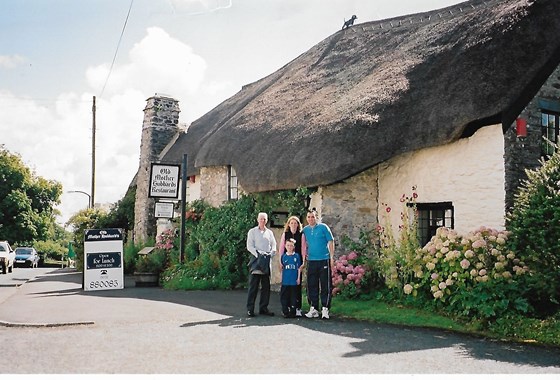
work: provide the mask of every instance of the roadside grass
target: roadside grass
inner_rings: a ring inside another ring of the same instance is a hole
[[[332,315],[340,317],[372,322],[405,326],[438,328],[457,332],[470,333],[476,332],[470,327],[460,323],[450,318],[428,311],[400,305],[394,305],[374,299],[345,299],[338,297],[333,300],[330,311]],[[304,310],[308,310],[309,306],[304,292],[302,306]]]
[[[399,305],[390,305],[381,301],[375,300],[358,300],[336,299],[331,308],[333,314],[360,320],[370,321],[374,322],[407,326],[442,328],[449,330],[461,332],[472,332],[469,327],[461,324],[447,317],[430,312]]]
[[[331,315],[341,318],[347,318],[378,323],[412,327],[432,328],[484,337],[492,339],[560,347],[560,313],[556,315],[543,320],[518,316],[500,319],[490,324],[483,325],[480,321],[464,322],[427,310],[415,307],[389,303],[381,300],[365,298],[347,299],[335,297],[330,308]],[[304,292],[302,305],[304,312],[308,310],[309,306]]]

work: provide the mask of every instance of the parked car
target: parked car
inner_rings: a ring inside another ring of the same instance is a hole
[[[0,264],[2,273],[5,274],[8,272],[12,272],[14,267],[15,259],[15,252],[7,241],[0,241]]]
[[[23,266],[27,267],[34,268],[38,267],[39,257],[38,252],[34,248],[30,247],[19,247],[15,249],[15,266]]]

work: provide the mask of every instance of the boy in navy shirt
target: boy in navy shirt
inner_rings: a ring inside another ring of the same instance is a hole
[[[297,290],[297,285],[301,284],[301,272],[303,265],[301,258],[302,256],[295,253],[295,239],[291,238],[285,241],[286,252],[281,256],[282,283],[280,295],[283,316],[286,318],[294,318],[296,315]]]

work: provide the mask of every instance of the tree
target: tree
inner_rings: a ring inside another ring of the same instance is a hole
[[[136,190],[136,186],[130,188],[122,199],[118,201],[114,207],[112,207],[110,211],[100,222],[103,225],[98,228],[120,228],[126,231],[131,231],[134,227],[134,211]]]
[[[71,217],[66,225],[72,227],[74,245],[76,256],[76,265],[79,269],[83,265],[84,251],[84,235],[86,230],[91,229],[103,228],[100,222],[106,218],[107,214],[104,210],[90,208],[79,211]]]
[[[0,236],[16,245],[29,244],[36,240],[46,240],[54,230],[56,210],[53,208],[60,203],[60,197],[62,193],[62,185],[55,181],[49,180],[36,176],[23,162],[19,155],[11,153],[0,144]]]

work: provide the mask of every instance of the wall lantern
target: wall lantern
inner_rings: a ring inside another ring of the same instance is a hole
[[[517,118],[516,121],[516,132],[517,138],[523,139],[527,137],[527,122],[525,119],[521,118]]]

